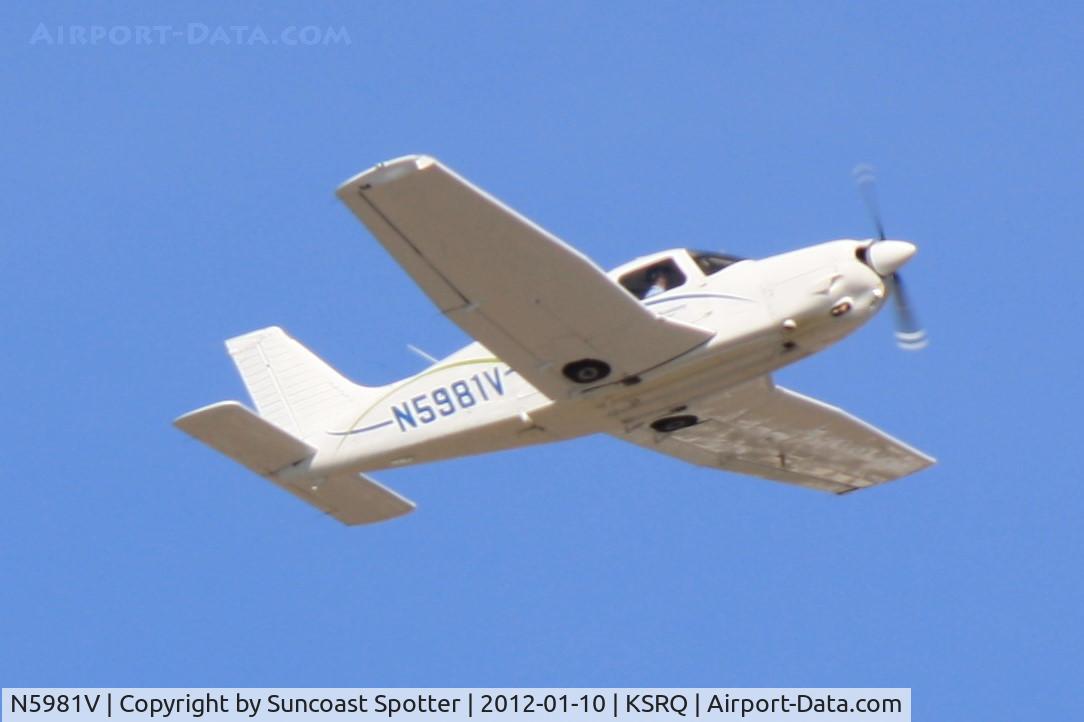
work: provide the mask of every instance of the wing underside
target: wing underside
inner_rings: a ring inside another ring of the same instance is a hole
[[[701,423],[672,433],[659,433],[642,425],[620,437],[645,447],[700,465],[836,493],[844,493],[884,483],[916,472],[933,464],[935,460],[840,409],[772,384],[770,377],[763,377],[700,402],[694,409]]]
[[[585,256],[427,156],[411,156],[384,163],[346,182],[337,193],[395,259],[426,292],[443,313],[551,398],[567,397],[580,387],[562,374],[566,364],[585,359],[601,360],[612,369],[606,382],[637,375],[677,357],[709,340],[710,331],[662,318],[638,302]]]

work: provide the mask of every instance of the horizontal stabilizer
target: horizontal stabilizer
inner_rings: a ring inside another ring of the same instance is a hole
[[[236,401],[224,401],[189,413],[177,419],[174,424],[187,433],[272,481],[277,485],[347,525],[365,524],[391,519],[405,514],[416,508],[413,503],[373,480],[360,474],[340,474],[314,479],[286,480],[275,474],[315,454],[314,448],[257,415]]]
[[[224,401],[193,411],[178,418],[174,423],[180,429],[259,474],[266,476],[305,459],[316,453],[314,448],[257,415],[236,401]]]
[[[357,525],[384,521],[404,515],[414,510],[415,504],[363,474],[342,474],[293,484],[275,481],[283,488],[347,525]]]

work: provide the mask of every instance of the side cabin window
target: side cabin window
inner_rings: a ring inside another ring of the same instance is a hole
[[[691,256],[705,276],[711,275],[718,272],[731,265],[745,259],[736,256],[725,254],[706,252],[690,252]]]
[[[620,284],[639,299],[646,299],[685,284],[686,276],[672,259],[666,259],[643,268],[623,275],[619,280]]]

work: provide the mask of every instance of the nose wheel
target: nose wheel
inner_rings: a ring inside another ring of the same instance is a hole
[[[660,433],[671,433],[696,424],[700,421],[695,415],[678,415],[674,416],[664,417],[655,421],[650,424],[651,428]]]

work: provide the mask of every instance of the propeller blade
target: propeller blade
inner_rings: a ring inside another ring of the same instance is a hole
[[[903,349],[916,352],[929,344],[926,332],[920,325],[907,297],[901,276],[896,270],[914,254],[915,248],[910,242],[888,241],[881,214],[876,191],[876,178],[873,166],[868,164],[860,164],[855,166],[852,172],[864,202],[876,229],[877,237],[866,249],[869,266],[884,278],[885,287],[893,298],[895,310],[897,344]]]
[[[873,166],[868,164],[860,164],[855,166],[852,172],[860,191],[863,200],[874,224],[877,234],[877,239],[883,241],[887,236],[884,228],[876,192],[876,178]]]
[[[921,327],[907,297],[901,275],[894,272],[886,281],[891,287],[891,293],[893,297],[896,317],[896,329],[895,334],[899,347],[905,350],[916,351],[925,348],[928,344],[927,332]]]

